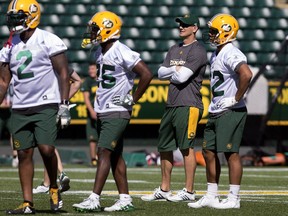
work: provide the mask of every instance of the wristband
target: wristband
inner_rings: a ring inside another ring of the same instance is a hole
[[[69,105],[69,103],[70,105],[69,100],[63,99],[65,100],[61,100],[61,104],[65,105]]]

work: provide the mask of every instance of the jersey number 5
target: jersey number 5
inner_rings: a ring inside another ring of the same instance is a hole
[[[104,73],[108,70],[111,71],[115,71],[115,66],[109,65],[107,65],[103,64],[102,69],[102,77],[103,81],[101,83],[102,87],[108,89],[112,88],[116,83],[116,78],[114,77],[110,74],[106,74]]]

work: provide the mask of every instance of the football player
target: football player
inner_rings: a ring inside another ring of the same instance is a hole
[[[208,23],[209,31],[208,36],[209,42],[216,46],[216,50],[212,55],[210,60],[211,66],[211,81],[210,83],[212,95],[212,99],[209,108],[209,117],[204,132],[204,138],[202,147],[206,165],[207,193],[201,199],[196,202],[187,204],[192,208],[210,207],[220,209],[240,208],[240,200],[239,193],[242,174],[242,166],[239,154],[239,150],[247,114],[247,111],[243,96],[247,90],[252,77],[252,73],[247,64],[247,57],[232,43],[236,38],[239,27],[237,20],[232,15],[226,14],[216,14]],[[228,196],[220,202],[218,194],[218,187],[221,169],[218,153],[223,152],[227,161],[229,170],[229,179],[230,187]]]
[[[100,196],[111,168],[119,194],[120,198],[113,206],[104,208],[104,211],[112,212],[113,211],[129,211],[134,209],[131,196],[129,195],[126,169],[126,165],[122,155],[123,147],[123,134],[131,118],[132,107],[141,97],[147,88],[153,76],[151,72],[138,53],[133,51],[118,40],[120,37],[122,22],[120,18],[114,13],[109,11],[103,11],[95,14],[88,23],[87,32],[85,41],[95,44],[101,44],[95,54],[98,67],[98,78],[99,86],[96,92],[96,97],[94,107],[97,114],[97,129],[99,133],[98,148],[97,154],[98,158],[97,168],[93,191],[89,197],[80,203],[72,205],[76,210],[81,212],[100,211]],[[136,75],[139,75],[139,83],[135,92],[131,93]]]
[[[7,211],[7,214],[35,214],[35,209],[33,203],[32,189],[34,172],[33,159],[34,147],[38,147],[48,173],[51,184],[49,189],[51,210],[55,212],[59,211],[63,204],[57,184],[57,158],[55,154],[55,142],[57,134],[57,128],[56,119],[62,127],[69,125],[71,117],[69,111],[69,85],[68,63],[65,54],[67,48],[62,40],[57,36],[51,33],[38,28],[40,22],[41,12],[39,3],[35,0],[12,0],[9,5],[6,16],[7,24],[12,36],[8,47],[3,48],[0,57],[0,102],[2,102],[12,77],[13,79],[14,94],[12,107],[11,128],[14,149],[17,150],[19,162],[19,174],[23,195],[24,201],[18,208]]]

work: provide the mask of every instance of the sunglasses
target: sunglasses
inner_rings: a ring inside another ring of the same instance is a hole
[[[181,26],[183,28],[187,28],[191,26],[193,26],[193,25],[182,23],[180,21],[179,26]]]

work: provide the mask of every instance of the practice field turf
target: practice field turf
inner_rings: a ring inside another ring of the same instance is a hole
[[[92,190],[95,173],[95,169],[79,165],[65,165],[65,171],[71,179],[71,189],[62,194],[64,205],[59,215],[132,215],[142,216],[143,215],[171,216],[190,215],[215,216],[232,215],[255,216],[262,215],[272,216],[288,215],[288,190],[287,186],[288,180],[288,168],[284,167],[265,167],[261,168],[245,167],[241,189],[241,208],[232,210],[219,210],[206,208],[200,209],[192,209],[187,207],[187,202],[175,203],[164,201],[145,202],[140,199],[140,195],[152,193],[155,188],[159,186],[161,176],[159,167],[139,168],[129,168],[128,172],[129,186],[130,192],[133,198],[133,202],[136,209],[132,212],[122,212],[108,213],[104,212],[94,213],[78,213],[73,210],[72,205],[79,202],[88,197]],[[0,215],[5,215],[5,210],[17,207],[22,201],[22,197],[17,169],[6,167],[0,167]],[[112,205],[118,197],[115,184],[110,174],[104,189],[101,200],[101,206],[104,207]],[[34,203],[37,215],[51,215],[50,210],[48,194],[38,194],[34,196]],[[204,167],[198,167],[196,173],[195,188],[198,200],[205,192],[206,188],[205,171]],[[177,167],[173,169],[172,180],[172,189],[174,193],[183,188],[184,172],[183,167]],[[228,171],[226,166],[222,170],[222,174],[220,182],[220,193],[222,199],[228,191]],[[38,185],[42,182],[43,170],[41,166],[36,166],[35,171],[34,186]]]

